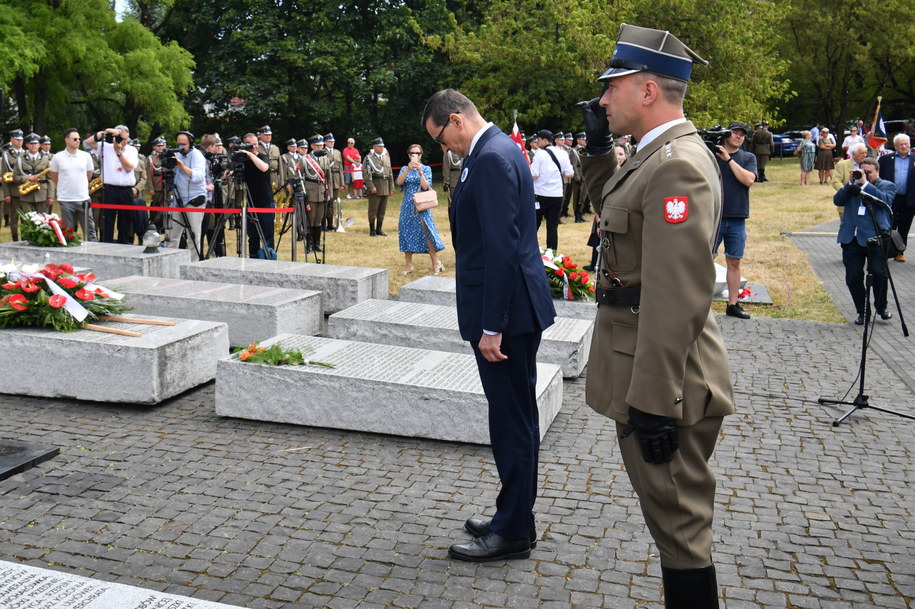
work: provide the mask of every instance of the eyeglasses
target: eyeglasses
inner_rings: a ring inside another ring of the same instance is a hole
[[[445,125],[442,128],[438,134],[433,140],[436,143],[443,146],[446,145],[441,139],[447,127],[451,124],[451,120],[449,115],[449,118]],[[456,112],[453,114],[460,114],[460,112]]]
[[[67,139],[69,139],[75,141],[81,141],[81,138],[76,136],[73,136]]]

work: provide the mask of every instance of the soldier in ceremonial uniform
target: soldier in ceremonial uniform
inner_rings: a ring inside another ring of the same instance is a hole
[[[166,145],[165,137],[159,136],[152,141],[152,152],[147,158],[147,185],[146,193],[151,206],[162,206],[164,202],[164,179],[163,170],[161,162],[161,154]],[[157,226],[157,230],[161,233],[164,229],[163,225],[161,212],[155,211],[150,213],[150,220]]]
[[[306,141],[297,142],[293,137],[286,141],[287,151],[280,158],[279,181],[283,184],[288,196],[293,198],[295,186],[287,182],[291,179],[302,178],[301,171],[302,155],[298,152],[300,144],[304,149],[307,145]],[[291,198],[286,206],[296,206],[296,240],[303,240],[307,224],[304,219],[306,215],[304,200],[299,205]],[[299,186],[304,188],[304,183],[300,182]]]
[[[53,159],[54,154],[51,150],[52,142],[50,136],[44,135],[39,138],[39,148],[42,154],[48,157],[49,161]],[[56,199],[56,184],[53,180],[49,180],[48,187],[48,199],[47,204],[49,213],[53,213],[53,206]]]
[[[133,226],[138,243],[142,243],[142,237],[148,227],[149,221],[149,214],[147,208],[147,201],[143,194],[149,189],[148,168],[148,161],[146,156],[139,152],[141,147],[141,141],[137,138],[131,141],[131,145],[137,150],[139,159],[134,171],[136,178],[136,184],[133,191],[134,203],[138,208],[133,221]]]
[[[394,187],[394,179],[389,156],[386,153],[383,139],[379,137],[372,141],[373,151],[367,154],[363,162],[363,175],[368,196],[368,218],[370,230],[370,236],[387,236],[382,229],[388,198],[392,194]]]
[[[41,151],[49,155],[53,158],[53,152],[51,151],[51,147],[52,143],[51,139],[48,135],[44,135],[40,137],[39,146]]]
[[[335,149],[335,139],[333,133],[329,133],[324,136],[324,147],[327,152],[329,171],[329,176],[330,198],[325,213],[324,230],[337,230],[337,211],[336,207],[341,194],[345,191],[345,187],[343,169],[343,156],[340,150]]]
[[[281,183],[279,179],[279,163],[281,152],[277,146],[272,144],[272,129],[266,125],[257,130],[258,140],[258,151],[267,155],[268,159],[269,170],[271,186],[274,191],[279,187]]]
[[[579,199],[581,198],[582,184],[581,161],[580,156],[576,148],[572,144],[572,134],[567,132],[564,136],[563,150],[567,153],[574,171],[574,176],[570,178],[564,192],[563,211],[563,216],[568,216],[570,207],[574,215],[574,219],[575,223],[581,223],[585,221],[579,213]]]
[[[708,63],[668,32],[622,24],[610,68],[598,79],[607,86],[600,98],[580,103],[587,128],[586,156],[582,160],[585,182],[600,215],[603,251],[596,298],[599,305],[591,348],[585,401],[596,411],[615,420],[621,454],[647,524],[659,550],[666,608],[671,609],[717,609],[718,592],[711,550],[715,478],[709,463],[725,416],[734,412],[727,354],[711,306],[715,280],[712,252],[723,203],[717,162],[698,135],[695,126],[684,117],[682,105],[693,63]],[[638,152],[617,170],[610,133],[631,133],[639,142]]]
[[[15,216],[18,228],[18,221],[19,199],[18,188],[13,181],[14,177],[16,164],[20,155],[25,153],[23,142],[24,136],[21,130],[17,129],[9,132],[10,140],[2,154],[2,171],[3,175],[2,186],[3,202],[4,208],[3,213],[5,226],[11,226],[11,217]],[[18,240],[18,229],[14,232],[13,241]]]
[[[324,140],[322,135],[317,134],[308,139],[310,150],[301,163],[301,168],[305,184],[306,198],[309,206],[307,217],[309,232],[307,236],[311,238],[306,245],[306,253],[313,251],[319,252],[323,251],[320,244],[321,236],[321,224],[324,217],[326,202],[330,196],[328,155],[324,148]]]
[[[583,175],[579,185],[578,199],[576,209],[576,217],[584,219],[591,211],[590,200],[588,194],[588,190],[584,188]],[[581,166],[581,158],[584,154],[584,149],[587,143],[587,136],[585,132],[580,132],[575,134],[576,144],[575,149],[579,156],[579,174]]]
[[[13,185],[19,198],[19,208],[47,214],[48,210],[47,203],[50,197],[53,201],[52,182],[49,175],[50,171],[50,155],[40,152],[40,138],[37,134],[31,133],[25,137],[26,151],[17,158],[14,167],[14,178]],[[11,215],[11,230],[14,241],[18,240],[18,213]],[[19,187],[26,184],[38,184],[37,188],[26,194],[19,194]]]

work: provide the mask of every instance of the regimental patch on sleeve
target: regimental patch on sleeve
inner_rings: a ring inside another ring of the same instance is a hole
[[[664,201],[664,218],[667,223],[680,223],[685,221],[688,217],[689,210],[688,207],[688,197],[666,197]]]

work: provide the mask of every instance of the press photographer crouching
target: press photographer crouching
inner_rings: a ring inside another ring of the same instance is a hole
[[[860,162],[860,170],[852,170],[850,180],[834,196],[834,205],[847,208],[841,219],[837,242],[841,244],[846,283],[857,311],[856,325],[864,325],[865,319],[866,289],[864,283],[864,265],[873,276],[874,306],[881,319],[888,320],[893,316],[887,309],[887,276],[886,259],[880,234],[889,230],[892,225],[891,205],[897,188],[894,183],[880,178],[877,159],[867,157]]]
[[[202,152],[194,147],[194,135],[187,131],[180,131],[176,136],[177,149],[174,153],[174,176],[175,198],[171,205],[191,209],[203,209],[206,205],[206,184],[207,162]],[[204,217],[204,213],[180,211],[182,212],[169,212],[165,222],[166,232],[166,248],[178,248],[183,235],[186,235],[188,249],[191,253],[191,261],[198,261],[201,257],[201,230]],[[170,151],[166,150],[163,156],[163,164],[168,171]],[[166,183],[169,177],[166,173]]]
[[[100,158],[101,174],[103,187],[102,202],[107,204],[135,206],[133,190],[136,184],[136,177],[134,171],[139,159],[137,151],[129,142],[129,129],[123,125],[118,126],[94,133],[83,143]],[[103,209],[100,214],[101,242],[115,242],[114,231],[116,224],[118,230],[117,243],[132,243],[135,232],[133,225],[136,212],[125,210]]]

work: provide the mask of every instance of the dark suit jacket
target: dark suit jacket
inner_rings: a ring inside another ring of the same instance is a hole
[[[456,254],[456,291],[459,328],[464,340],[479,341],[484,329],[509,336],[539,332],[552,324],[555,312],[537,240],[533,186],[530,171],[517,145],[494,125],[481,135],[472,152],[464,161],[462,171],[454,187],[451,206],[453,242]]]
[[[895,182],[895,172],[896,152],[882,156],[878,159],[879,167],[879,177],[890,182]],[[910,207],[915,207],[915,155],[911,153],[908,155],[909,167],[906,184],[905,202]]]

